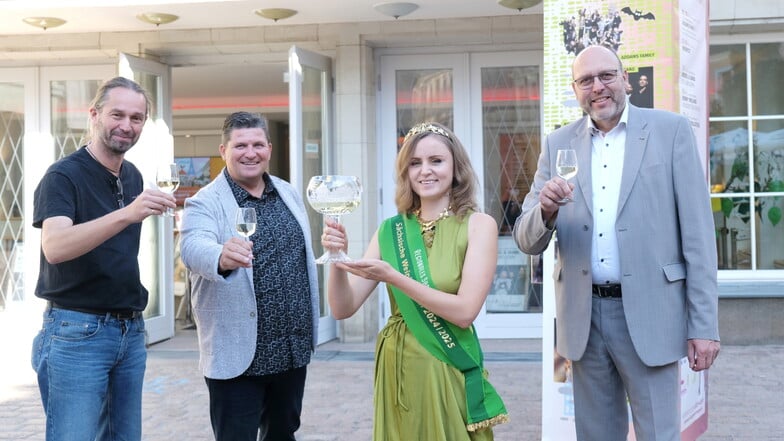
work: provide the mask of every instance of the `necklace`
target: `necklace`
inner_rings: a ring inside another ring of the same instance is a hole
[[[435,220],[424,221],[420,216],[421,214],[421,208],[415,211],[416,218],[420,226],[421,233],[425,244],[427,248],[431,248],[434,240],[436,226],[438,222],[450,216],[451,206],[445,208],[438,216]]]
[[[120,171],[118,168],[118,170],[114,170],[104,165],[93,153],[89,148],[89,144],[88,146],[85,146],[85,150],[87,150],[88,154],[97,162],[108,171],[115,175],[119,175]]]

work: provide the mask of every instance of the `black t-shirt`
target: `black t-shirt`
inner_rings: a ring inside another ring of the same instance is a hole
[[[41,251],[39,277],[36,289],[36,296],[66,307],[111,311],[120,310],[143,310],[147,305],[148,293],[141,283],[137,256],[140,242],[141,222],[129,226],[94,249],[83,255],[71,260],[57,264],[49,264]],[[89,155],[85,148],[81,149],[51,165],[35,190],[34,202],[33,227],[40,228],[46,218],[62,216],[72,219],[74,224],[81,224],[103,216],[119,208],[119,196],[121,192],[124,205],[130,204],[143,190],[142,175],[132,163],[124,160],[120,174],[121,188],[117,183],[117,178]]]

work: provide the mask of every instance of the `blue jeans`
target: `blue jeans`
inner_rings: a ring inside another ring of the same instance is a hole
[[[139,441],[141,437],[141,414],[143,381],[147,356],[145,344],[146,337],[143,318],[122,319],[48,307],[43,316],[43,327],[33,341],[32,364],[38,375],[38,382],[46,418],[46,441]]]

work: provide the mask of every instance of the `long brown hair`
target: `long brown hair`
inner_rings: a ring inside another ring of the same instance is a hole
[[[434,122],[428,122],[414,126],[406,136],[396,159],[396,183],[395,202],[399,213],[405,213],[410,214],[421,207],[420,197],[413,191],[408,175],[408,170],[410,161],[420,140],[429,136],[439,137],[451,152],[453,159],[453,180],[451,184],[450,203],[453,212],[459,217],[466,215],[469,210],[479,211],[476,196],[478,185],[478,179],[471,164],[467,151],[453,132],[444,125]]]

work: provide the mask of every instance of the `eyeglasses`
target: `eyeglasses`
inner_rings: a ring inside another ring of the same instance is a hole
[[[124,207],[124,199],[123,186],[121,180],[117,177],[115,184],[117,192],[115,194],[119,209]]]
[[[605,85],[611,84],[617,79],[618,75],[618,70],[613,70],[609,71],[605,71],[595,75],[590,75],[576,79],[572,82],[579,88],[585,90],[591,89],[593,87],[595,79],[598,78],[601,83]]]

